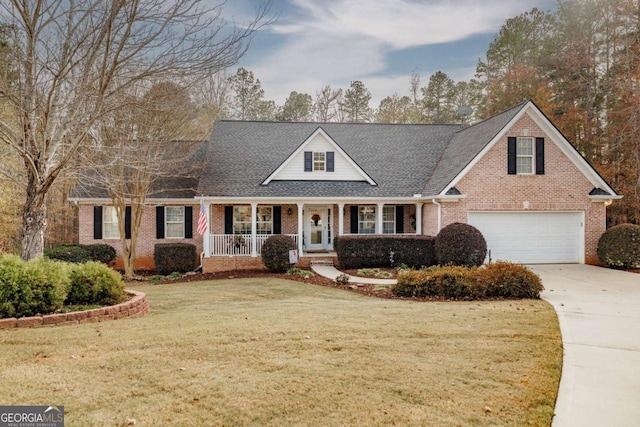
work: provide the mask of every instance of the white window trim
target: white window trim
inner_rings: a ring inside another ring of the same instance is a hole
[[[396,206],[394,205],[385,205],[383,208],[383,219],[382,230],[383,234],[396,234]],[[392,212],[393,218],[392,220],[385,220],[384,217],[385,210],[389,210]],[[392,224],[391,231],[389,232],[385,232],[385,224],[388,224],[386,225]]]
[[[312,172],[325,172],[326,170],[326,152],[313,152],[312,155]],[[318,157],[322,156],[322,159],[316,158],[317,155]]]
[[[376,230],[377,206],[365,205],[359,205],[358,208],[358,234],[368,235],[372,234],[376,234]],[[364,220],[362,214],[365,212],[361,211],[364,209],[373,209],[372,213],[373,213],[374,220]],[[362,231],[365,229],[364,224],[368,224],[373,223],[372,233],[366,233]]]
[[[233,222],[232,226],[233,234],[240,234],[247,235],[251,234],[252,227],[251,216],[251,206],[241,205],[237,205],[233,207]],[[257,234],[269,235],[273,234],[273,206],[262,205],[257,207],[257,216],[256,220],[257,226]],[[249,221],[237,221],[237,208],[244,208],[248,209],[249,216]],[[260,209],[271,209],[270,220],[266,221],[262,220],[260,213]],[[261,224],[268,224],[270,229],[270,233],[261,233]],[[236,233],[236,224],[244,224],[242,228],[245,232]]]
[[[184,206],[165,206],[165,238],[168,239],[185,239],[185,210]],[[169,221],[168,209],[180,209],[182,212],[182,221]],[[169,224],[181,224],[180,231],[181,229],[181,236],[169,236]]]
[[[535,175],[535,139],[532,137],[516,137],[516,175]],[[518,160],[523,158],[527,158],[531,159],[531,172],[522,172],[518,170]],[[521,154],[518,149],[519,142],[525,141],[523,140],[529,141],[531,145],[531,154]]]
[[[251,234],[251,206],[242,205],[233,206],[233,217],[232,230],[234,235],[237,234],[241,235],[244,234]],[[248,221],[237,221],[237,211],[239,208],[248,209]],[[243,224],[241,232],[236,232],[237,227],[235,226],[238,224]],[[247,227],[248,224],[248,229]]]
[[[273,206],[257,206],[257,234],[262,235],[273,235]],[[260,209],[270,209],[270,220],[266,221],[261,218]],[[269,225],[269,233],[261,233],[261,225],[265,225]]]
[[[116,214],[114,206],[104,206],[102,210],[102,238],[105,240],[116,240],[120,239],[120,232]],[[115,229],[116,235],[111,236],[107,236],[107,224],[114,226],[115,224]],[[115,221],[107,221],[107,213],[112,213],[115,217]]]

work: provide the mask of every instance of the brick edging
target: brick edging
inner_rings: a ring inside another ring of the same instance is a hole
[[[126,293],[132,298],[124,302],[116,305],[83,311],[17,318],[10,318],[0,319],[0,329],[22,328],[65,325],[105,321],[126,318],[140,317],[149,314],[150,311],[145,293],[126,289]]]

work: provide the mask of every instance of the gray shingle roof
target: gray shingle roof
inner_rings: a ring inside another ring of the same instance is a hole
[[[198,193],[206,196],[261,197],[313,196],[322,197],[352,196],[371,197],[409,197],[420,192],[454,133],[459,129],[459,125],[405,125],[381,124],[306,123],[219,121],[214,126],[207,165],[201,177]],[[273,181],[264,186],[260,184],[287,159],[319,126],[379,185],[375,186],[362,182],[308,181]]]
[[[195,197],[197,187],[206,157],[206,153],[209,145],[207,141],[173,141],[174,149],[180,151],[177,157],[182,157],[187,165],[181,164],[167,165],[168,169],[171,165],[174,172],[169,171],[165,176],[155,177],[147,197],[161,199],[186,199]],[[70,194],[70,198],[98,198],[105,199],[109,197],[106,188],[98,183],[98,178],[86,178],[76,185]],[[164,153],[168,159],[174,158],[172,149]],[[91,170],[84,172],[91,174]],[[94,172],[94,176],[100,176]]]
[[[472,126],[461,129],[459,125],[411,125],[389,124],[315,123],[224,121],[216,122],[210,142],[201,145],[187,165],[176,165],[176,171],[185,170],[204,159],[204,165],[198,169],[199,173],[162,178],[154,182],[152,198],[191,198],[199,195],[218,197],[371,197],[379,198],[411,197],[415,194],[436,195],[446,190],[448,185],[513,118],[525,106],[525,102]],[[266,185],[260,185],[307,140],[320,126],[357,165],[378,184],[374,186],[366,182],[338,181],[283,181],[273,180]],[[106,192],[98,186],[80,185],[73,191],[73,198],[106,198]]]

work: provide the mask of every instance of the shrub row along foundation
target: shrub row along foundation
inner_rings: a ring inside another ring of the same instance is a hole
[[[116,305],[83,311],[17,318],[12,318],[0,319],[0,329],[20,328],[46,326],[51,326],[98,322],[127,318],[140,317],[146,315],[150,312],[146,296],[144,293],[130,290],[125,291],[131,298],[127,301]]]

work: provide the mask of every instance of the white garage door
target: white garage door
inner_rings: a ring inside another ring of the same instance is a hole
[[[493,261],[504,260],[520,263],[573,263],[584,262],[584,239],[583,227],[584,221],[582,212],[468,212],[468,223],[479,229],[485,238]]]

